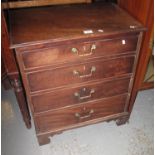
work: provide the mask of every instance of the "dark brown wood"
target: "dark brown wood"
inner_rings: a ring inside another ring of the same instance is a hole
[[[98,3],[100,4],[63,6],[42,8],[36,8],[16,10],[11,11],[11,48],[15,48],[17,59],[27,96],[34,120],[37,135],[39,144],[50,143],[49,137],[63,131],[74,128],[104,121],[117,120],[118,125],[126,122],[129,118],[130,114],[129,107],[129,103],[133,87],[138,59],[140,46],[142,37],[142,31],[145,30],[142,25],[115,5]],[[92,30],[93,34],[84,34],[83,30]],[[91,48],[94,48],[93,44],[95,44],[95,48],[91,54]]]
[[[14,55],[13,50],[10,50],[9,45],[10,47],[8,32],[6,23],[4,15],[2,10],[2,16],[1,20],[2,24],[2,42],[1,46],[2,58],[2,73],[4,73],[2,76],[2,82],[4,86],[4,88],[9,89],[13,87],[15,91],[15,93],[20,110],[24,121],[27,128],[30,128],[31,126],[31,121],[30,114],[28,108],[28,107],[25,96],[25,92],[22,85],[18,86],[20,85],[17,84],[21,83],[21,79],[19,77],[19,71],[17,67],[16,62]],[[19,87],[20,91],[17,91],[18,87]]]
[[[104,60],[89,62],[90,63],[79,64],[75,66],[66,67],[54,69],[51,69],[40,71],[29,73],[23,76],[27,76],[28,85],[29,85],[30,92],[42,91],[44,90],[53,89],[59,87],[73,85],[80,83],[89,81],[100,80],[104,78],[117,77],[129,74],[133,72],[134,56],[130,55],[132,56],[125,56],[118,58],[108,60]],[[76,74],[74,73],[77,72]]]
[[[15,8],[30,7],[36,7],[41,6],[56,5],[69,4],[84,3],[89,3],[92,1],[90,0],[73,0],[75,1],[71,0],[24,0],[20,1],[16,0],[18,1],[8,0],[10,1],[4,2],[2,4],[2,8],[5,9]]]
[[[125,124],[129,121],[129,115],[122,117],[116,120],[116,124],[119,126]]]
[[[11,84],[9,80],[9,78],[7,74],[6,68],[4,62],[3,57],[1,57],[1,78],[2,84],[5,90],[11,89]]]
[[[5,90],[8,90],[12,88],[10,82],[10,81],[7,75],[6,75],[4,76],[3,76],[1,80],[2,82],[2,84]]]
[[[147,83],[143,83],[139,89],[139,90],[152,89],[154,88],[154,82],[145,82]]]
[[[41,135],[37,136],[37,137],[39,145],[44,145],[50,143],[50,140],[49,135],[45,136],[46,135]],[[50,136],[51,136],[51,135],[50,134]]]
[[[122,0],[118,0],[118,4],[124,9],[128,12],[139,21],[144,24],[146,24],[148,16],[148,12],[150,8],[151,1],[154,2],[151,0],[126,0],[127,1]],[[141,12],[142,11],[144,12]]]
[[[74,106],[74,108],[69,108],[52,112],[45,113],[41,115],[35,116],[36,122],[36,124],[39,130],[38,132],[44,133],[43,132],[51,131],[53,132],[57,130],[58,129],[62,129],[68,126],[71,126],[80,123],[84,121],[87,121],[103,117],[113,115],[119,113],[123,113],[124,109],[124,106],[127,95],[126,94],[124,95],[108,98],[103,100],[99,100],[88,104],[78,105],[80,106]]]
[[[133,77],[135,77],[130,80],[132,81],[130,87],[130,92],[129,90],[130,94],[128,97],[128,102],[127,100],[128,103],[125,108],[125,111],[129,111],[131,115],[131,110],[130,112],[129,108],[131,105],[130,99],[131,101],[132,99],[132,95],[134,88],[135,84],[134,86],[135,79],[138,78],[136,76],[136,72],[138,64],[138,60],[140,59],[138,59],[140,54],[140,50],[141,46],[143,33],[141,32],[140,32],[137,46],[137,54],[134,64],[134,70]],[[133,101],[132,105],[132,107],[134,103]]]
[[[14,75],[10,76],[10,78],[11,84],[14,89],[15,94],[16,96],[17,102],[19,106],[21,113],[23,117],[23,121],[24,119],[25,124],[28,129],[31,128],[31,119],[27,103],[26,104],[26,99],[24,93],[23,87],[21,81],[21,80],[18,74],[16,75]]]
[[[71,44],[69,43],[64,45],[60,44],[59,46],[54,46],[51,48],[39,49],[30,51],[28,50],[24,52],[21,53],[21,54],[23,65],[24,70],[31,70],[29,69],[44,67],[54,65],[58,65],[63,63],[74,62],[74,63],[80,60],[83,61],[87,59],[91,59],[96,57],[118,55],[125,53],[134,53],[136,50],[138,35],[129,35],[128,37],[126,36],[120,36],[119,38],[108,40],[101,40],[82,43]],[[75,48],[76,52],[71,51]]]
[[[144,77],[146,72],[147,67],[151,52],[152,52],[152,50],[150,46],[150,42],[152,38],[154,21],[153,16],[154,9],[153,0],[145,0],[141,1],[139,0],[135,2],[134,0],[127,0],[124,4],[123,0],[120,0],[120,6],[124,8],[126,10],[136,18],[144,24],[147,28],[148,29],[147,32],[145,32],[141,49],[141,53],[138,67],[137,71],[137,75],[138,79],[136,83],[138,83],[135,85],[138,85],[138,89],[145,89]],[[149,84],[146,84],[146,88],[148,85]],[[150,83],[149,85],[151,85]],[[137,8],[139,9],[136,9]]]
[[[129,114],[125,112],[123,113],[117,114],[105,117],[104,117],[97,119],[91,120],[84,122],[79,123],[75,125],[69,126],[65,128],[62,130],[60,129],[55,132],[49,132],[41,133],[37,133],[37,136],[39,144],[42,145],[50,143],[50,137],[51,137],[57,134],[61,134],[63,131],[76,128],[78,127],[82,127],[90,124],[94,124],[105,121],[106,122],[115,121],[113,120],[117,121],[117,120],[122,118],[122,120],[125,116],[125,118],[129,117]]]
[[[55,90],[51,92],[34,95],[32,97],[32,102],[34,110],[34,112],[43,112],[48,110],[60,109],[64,107],[68,107],[72,105],[75,105],[80,104],[84,102],[92,101],[98,99],[105,98],[121,94],[129,92],[128,91],[128,89],[130,81],[130,77],[125,77],[127,78],[123,78],[107,81],[99,81],[94,83],[90,82],[88,83],[90,84],[84,84],[83,86],[63,89],[57,90]],[[78,94],[79,94],[79,96],[75,95]]]
[[[18,68],[17,70],[16,62],[14,58],[14,56],[12,50],[9,49],[10,45],[9,41],[9,37],[6,23],[5,18],[3,12],[2,13],[1,21],[2,23],[2,34],[1,32],[2,43],[1,47],[2,53],[3,62],[6,69],[7,74],[10,73],[18,73]]]
[[[55,133],[51,133],[41,134],[37,134],[37,137],[39,145],[42,145],[50,143],[50,137],[51,137],[57,134],[61,134],[62,132],[63,131],[58,131]]]
[[[29,8],[17,10],[10,10],[10,16],[11,22],[10,20],[11,28],[10,32],[11,38],[11,47],[13,48],[17,47],[21,47],[25,45],[40,44],[47,42],[56,42],[65,40],[87,38],[98,36],[106,37],[111,35],[123,33],[128,32],[135,32],[143,29],[142,25],[135,20],[127,14],[118,8],[117,5],[110,5],[105,3],[101,4],[89,4],[66,6],[45,7],[35,8]],[[86,34],[83,33],[87,30],[92,30],[94,33]]]
[[[132,15],[144,25],[147,27],[147,31],[144,34],[143,40],[140,52],[140,56],[138,66],[136,73],[136,77],[134,82],[134,86],[132,92],[130,103],[129,111],[131,111],[133,107],[133,105],[137,95],[137,92],[142,89],[152,88],[153,86],[153,82],[149,84],[145,83],[147,84],[144,83],[144,79],[148,63],[152,49],[150,47],[150,42],[153,32],[154,18],[153,20],[154,14],[154,1],[152,0],[125,0],[127,1],[122,0],[118,0],[120,6],[130,13]]]

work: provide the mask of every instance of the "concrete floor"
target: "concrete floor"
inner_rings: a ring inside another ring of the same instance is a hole
[[[54,136],[51,140],[51,143],[40,147],[37,142],[35,135],[34,126],[29,130],[25,127],[18,107],[16,99],[12,90],[8,91],[4,91],[2,88],[2,151],[2,155],[153,155],[153,136],[153,132],[154,122],[153,115],[154,111],[153,90],[143,91],[139,93],[130,119],[130,123],[122,126],[117,127],[114,121],[107,123],[101,123],[67,131],[59,135]]]

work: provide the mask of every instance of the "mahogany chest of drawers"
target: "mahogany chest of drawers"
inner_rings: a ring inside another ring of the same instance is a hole
[[[129,109],[130,101],[130,95],[132,91],[138,58],[142,35],[144,29],[142,25],[114,4],[98,3],[100,4],[86,4],[48,7],[13,10],[10,11],[10,28],[11,46],[15,51],[17,60],[27,97],[34,121],[38,140],[40,145],[50,142],[49,137],[55,134],[69,129],[103,121],[115,120],[118,125],[123,124],[129,119],[130,113]]]

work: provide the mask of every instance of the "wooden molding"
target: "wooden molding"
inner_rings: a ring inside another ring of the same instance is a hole
[[[140,86],[139,90],[152,89],[154,88],[154,82],[146,82],[142,83],[141,88]]]
[[[91,3],[92,0],[73,0],[75,1],[71,0],[29,0],[25,1],[21,1],[11,2],[6,2],[2,3],[2,9],[17,8],[27,7],[42,6],[54,5],[63,4],[68,4],[83,3]]]

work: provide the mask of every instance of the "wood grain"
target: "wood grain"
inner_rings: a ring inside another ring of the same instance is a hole
[[[89,3],[92,1],[90,0],[73,0],[75,1],[71,0],[26,0],[24,1],[8,2],[3,2],[2,4],[2,8],[4,9],[8,9],[28,7],[37,7],[41,6],[56,5],[69,4],[84,3]]]
[[[80,64],[73,66],[68,67],[60,68],[45,70],[29,73],[27,74],[27,78],[29,86],[30,92],[34,93],[35,92],[40,91],[57,88],[59,87],[75,85],[76,84],[86,82],[88,81],[99,80],[106,78],[122,76],[128,74],[132,73],[133,69],[134,59],[136,57],[132,56],[127,57],[123,56],[125,57],[116,58],[111,60],[103,60],[92,62]],[[79,74],[75,75],[74,76],[74,71],[78,72]],[[91,71],[94,67],[96,71]],[[81,78],[80,77],[80,76],[85,76]]]
[[[128,92],[130,80],[130,77],[125,77],[127,78],[123,78],[110,81],[102,81],[104,82],[99,81],[94,83],[84,84],[86,85],[71,88],[61,89],[46,93],[34,95],[31,97],[34,110],[36,113],[42,112],[50,110],[57,110],[62,108],[71,106],[79,104],[90,101],[95,101],[93,100],[110,97],[117,95],[123,94]],[[80,96],[75,96],[75,93],[79,93]],[[94,91],[91,95],[91,90],[95,90]]]
[[[72,108],[68,108],[64,110],[58,110],[60,111],[46,113],[42,115],[35,116],[36,122],[36,126],[37,124],[39,131],[37,132],[43,132],[52,130],[53,132],[58,129],[62,129],[67,126],[69,126],[80,123],[84,121],[86,122],[87,121],[103,117],[108,116],[119,113],[123,113],[124,107],[125,102],[127,95],[121,95],[123,96],[118,96],[110,98],[103,100],[99,100],[92,103],[81,105],[83,106],[77,106]],[[80,119],[75,116],[76,113],[79,113],[81,116],[82,117],[89,115],[89,113],[93,108],[94,112],[89,117]]]
[[[120,6],[125,10],[127,11],[139,21],[145,25],[146,25],[149,11],[151,5],[151,1],[153,2],[153,0],[136,0],[137,1],[133,0],[118,0],[118,2],[119,6]]]
[[[103,121],[116,120],[118,125],[124,123],[128,120],[130,115],[129,110],[131,97],[137,64],[142,36],[142,31],[145,30],[142,25],[115,5],[100,3],[98,4],[78,5],[41,8],[35,9],[21,9],[20,14],[14,10],[11,13],[12,20],[11,24],[12,48],[15,48],[17,58],[23,81],[29,101],[33,116],[39,143],[42,144],[50,142],[49,136],[60,132],[69,129]],[[76,53],[75,58],[69,53],[73,45],[79,50],[80,54],[89,51],[92,43],[95,43],[98,47],[96,55],[92,55],[87,58],[78,57]],[[92,29],[94,33],[87,35],[82,32],[86,29]],[[96,92],[90,93],[93,87]],[[78,100],[86,96],[82,102]],[[99,30],[103,29],[102,34]],[[56,53],[53,49],[57,49]],[[123,43],[127,40],[126,44]]]
[[[55,66],[61,64],[72,62],[83,61],[88,59],[92,59],[97,57],[101,57],[101,56],[105,57],[123,54],[135,53],[138,39],[137,35],[129,36],[131,35],[127,36],[120,36],[119,38],[106,40],[100,40],[96,41],[79,43],[73,44],[72,43],[63,45],[55,46],[51,48],[47,48],[38,50],[27,51],[21,52],[21,54],[23,65],[24,70],[38,69],[42,67],[50,66],[54,65]],[[72,52],[73,47],[77,49],[77,52]],[[93,45],[96,48],[92,50]]]
[[[137,1],[132,0],[128,0],[124,1],[125,0],[119,0],[119,5],[131,14],[140,21],[144,24],[143,25],[147,27],[148,31],[144,33],[144,35],[141,48],[140,51],[140,56],[137,69],[135,78],[134,83],[133,89],[131,94],[129,110],[131,113],[136,97],[139,90],[144,89],[153,88],[153,83],[147,84],[145,86],[144,79],[145,75],[149,59],[151,54],[150,43],[151,37],[154,30],[154,18],[153,20],[154,14],[154,1],[152,0],[135,0]]]
[[[13,53],[13,51],[9,49],[10,43],[9,36],[6,22],[4,14],[4,12],[2,12],[1,23],[2,21],[2,31],[1,35],[2,39],[2,46],[1,44],[2,56],[3,60],[6,70],[7,74],[14,73],[18,73],[18,69],[17,68],[15,59]]]
[[[49,7],[30,8],[22,9],[10,10],[10,24],[11,46],[12,48],[35,44],[41,44],[49,42],[56,42],[66,40],[86,38],[90,38],[98,36],[107,37],[108,35],[117,34],[128,32],[134,32],[138,31],[143,28],[141,24],[131,17],[126,13],[119,9],[117,5],[112,5],[104,3],[102,4],[93,4],[73,5]],[[91,30],[94,32],[90,34],[84,34],[84,30]],[[97,31],[101,29],[103,32]]]
[[[122,1],[124,0],[119,0],[119,5],[127,11],[143,24],[143,25],[147,27],[147,31],[144,34],[142,45],[140,53],[140,58],[138,66],[136,79],[135,84],[137,90],[145,89],[145,85],[144,80],[145,75],[150,56],[152,53],[152,49],[150,49],[150,43],[154,29],[154,1],[152,0],[139,0],[133,1],[135,0],[130,0]],[[146,88],[153,88],[153,84],[147,84],[146,82]],[[149,86],[151,87],[148,87]]]

